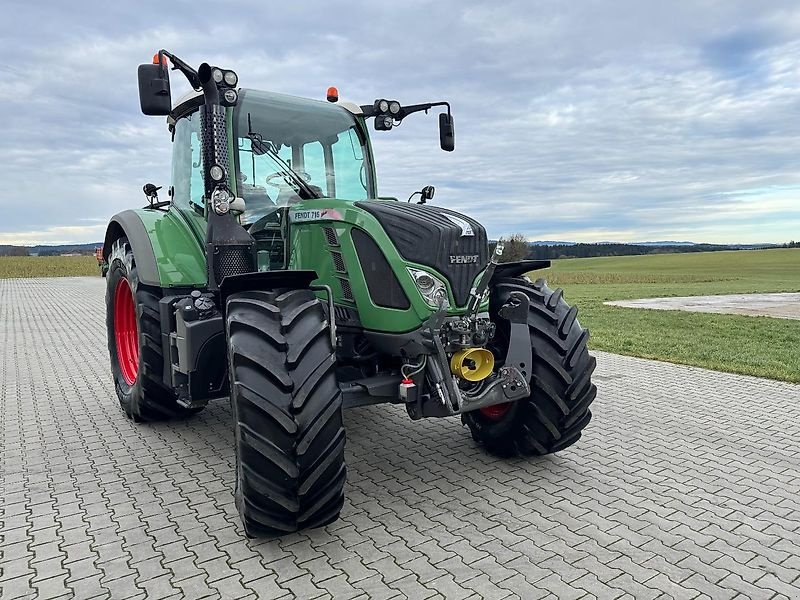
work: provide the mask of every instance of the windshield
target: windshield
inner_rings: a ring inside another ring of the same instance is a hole
[[[313,197],[325,197],[356,201],[374,197],[374,184],[367,145],[353,115],[341,107],[323,102],[259,91],[243,90],[234,114],[234,137],[237,150],[236,162],[237,192],[246,202],[245,222],[253,222],[276,208]]]

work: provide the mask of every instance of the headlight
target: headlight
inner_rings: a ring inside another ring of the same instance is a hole
[[[231,193],[226,188],[216,188],[213,192],[211,198],[213,211],[220,215],[226,214],[230,209],[230,204],[234,199]]]
[[[401,106],[399,102],[395,101],[392,101],[389,105],[389,112],[390,112],[394,115],[398,114],[400,111]]]
[[[423,270],[407,268],[417,288],[427,304],[437,309],[440,305],[445,306],[449,305],[446,285],[441,279]]]
[[[379,107],[380,112],[384,113],[388,112],[389,108],[389,104],[388,101],[384,100],[380,100],[378,104],[378,109]]]
[[[212,78],[214,82],[218,84],[222,82],[224,77],[222,69],[214,68],[212,72]]]

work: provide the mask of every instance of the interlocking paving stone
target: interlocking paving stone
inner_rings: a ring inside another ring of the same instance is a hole
[[[109,373],[104,318],[104,280],[91,278],[0,281],[0,598],[294,598],[473,598],[685,598],[800,598],[800,386],[599,353],[594,419],[577,445],[553,457],[502,461],[483,453],[457,419],[410,421],[399,406],[364,407],[346,412],[349,476],[342,518],[329,526],[275,540],[246,540],[232,500],[234,459],[229,405],[218,401],[190,421],[137,425],[127,420],[118,407]]]

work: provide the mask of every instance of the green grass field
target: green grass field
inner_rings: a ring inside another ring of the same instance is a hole
[[[551,270],[530,274],[536,277],[545,277],[550,283],[564,288],[566,300],[579,306],[579,319],[592,333],[591,347],[600,350],[800,383],[800,321],[760,317],[621,308],[603,305],[604,301],[655,297],[768,292],[800,292],[800,249],[768,250],[554,260]]]
[[[0,279],[17,278],[50,277],[77,276],[99,276],[100,271],[97,265],[97,259],[93,256],[58,256],[56,257],[0,257]]]

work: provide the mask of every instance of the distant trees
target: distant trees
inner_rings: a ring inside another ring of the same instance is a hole
[[[800,248],[800,242],[791,241],[787,244],[783,244],[785,245],[782,247],[789,248]]]
[[[618,244],[612,243],[590,244],[579,243],[570,245],[539,245],[530,247],[528,258],[542,260],[564,258],[579,258],[609,256],[660,254],[704,252],[740,249],[745,248],[723,245],[702,244],[690,245],[667,245],[663,246]]]
[[[5,246],[0,249],[0,256],[29,256],[29,250],[27,247],[15,246]]]
[[[520,233],[515,233],[508,238],[503,240],[504,247],[501,262],[512,262],[527,259],[529,252],[529,247],[528,242],[524,235]]]
[[[565,258],[578,258],[612,256],[708,252],[730,250],[757,249],[761,246],[704,244],[680,245],[641,245],[618,243],[586,243],[547,245],[534,245],[529,243],[523,234],[517,233],[503,239],[504,249],[501,262],[509,262],[527,259],[540,260],[547,260]],[[770,247],[800,248],[800,242],[792,241],[781,246],[774,245]],[[488,246],[491,254],[497,242],[491,241]]]

